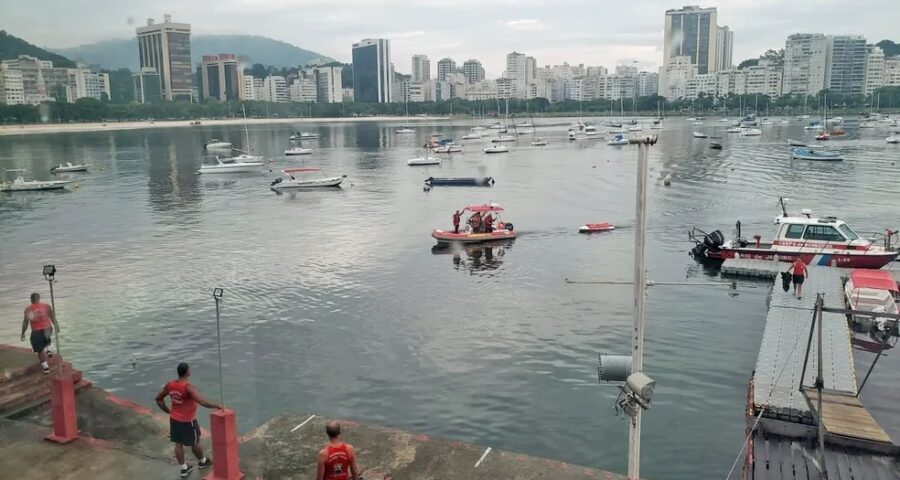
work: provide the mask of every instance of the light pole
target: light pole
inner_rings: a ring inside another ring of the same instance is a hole
[[[222,288],[214,288],[213,295],[215,301],[217,334],[218,358],[218,365],[220,381],[220,404],[224,410],[225,407],[224,396],[222,356],[221,338],[220,319],[220,313],[223,290]]]
[[[57,328],[59,320],[56,318],[57,312],[55,306],[55,300],[53,286],[56,270],[55,265],[50,264],[43,267],[43,276],[48,281],[50,293],[51,305],[54,317],[56,320]],[[63,372],[63,362],[60,345],[58,327],[55,331],[57,353],[58,357],[58,367],[59,375],[62,376]]]

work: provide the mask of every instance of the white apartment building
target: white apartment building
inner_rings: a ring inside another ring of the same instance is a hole
[[[434,100],[434,91],[433,82],[429,81],[424,82],[410,82],[409,87],[409,102],[426,102]]]
[[[315,77],[311,75],[306,75],[302,77],[294,79],[288,90],[289,102],[313,103],[319,101],[318,89]]]
[[[467,85],[465,91],[465,99],[472,101],[493,99],[498,97],[498,91],[497,84],[489,80],[484,80],[479,82]]]
[[[317,91],[317,101],[321,103],[340,103],[343,101],[342,86],[342,66],[325,66],[323,67],[315,67],[312,72]]]
[[[717,96],[722,97],[728,96],[729,94],[740,95],[744,95],[746,92],[746,82],[747,76],[744,70],[733,69],[717,73],[718,81]]]
[[[717,42],[716,57],[717,71],[730,70],[733,66],[733,31],[730,30],[728,26],[719,26],[717,32]]]
[[[25,96],[22,72],[18,70],[9,68],[5,65],[0,65],[0,103],[8,105],[20,105],[25,103]]]
[[[698,98],[702,94],[707,97],[713,97],[717,96],[719,81],[719,76],[715,73],[695,75],[687,80],[685,87],[685,93],[684,98],[688,98],[693,99]]]
[[[258,101],[262,100],[263,79],[256,78],[248,75],[242,78],[240,97],[243,100],[254,100]]]
[[[691,62],[691,57],[687,56],[677,56],[669,59],[668,63],[660,68],[659,83],[659,94],[664,97],[671,99],[685,98],[687,93],[687,83],[693,76],[697,74],[697,66]]]
[[[885,56],[883,50],[879,47],[875,45],[867,45],[867,52],[866,70],[865,81],[865,91],[866,95],[871,95],[879,88],[884,86],[885,66]]]
[[[884,63],[883,86],[900,86],[900,56],[895,56],[893,57],[885,58]]]
[[[416,54],[412,56],[411,65],[411,83],[425,83],[431,79],[430,72],[430,61],[427,55]]]
[[[506,99],[508,98],[512,98],[521,90],[524,94],[524,86],[521,87],[517,84],[515,79],[507,78],[500,78],[496,80],[496,98]]]
[[[783,83],[782,90],[784,94],[815,95],[826,87],[827,54],[828,44],[826,35],[815,33],[811,34],[802,33],[791,35],[787,38],[785,46],[785,54],[783,72]]]
[[[262,95],[262,100],[265,101],[277,103],[286,103],[289,101],[288,88],[287,83],[285,78],[281,76],[274,76],[270,75],[263,80]]]
[[[640,71],[636,77],[635,92],[638,97],[642,97],[654,95],[658,93],[659,85],[659,74],[654,72]]]
[[[836,35],[828,37],[826,57],[826,75],[825,84],[830,91],[845,94],[865,94],[865,85],[867,54],[866,37],[859,35]]]
[[[71,103],[80,98],[94,98],[98,100],[102,99],[104,94],[108,100],[111,94],[110,90],[109,77],[107,73],[95,73],[85,68],[77,68],[73,69],[68,69],[69,81],[66,87],[66,100]]]
[[[760,60],[758,65],[744,69],[746,77],[745,84],[745,94],[752,95],[756,94],[761,95],[766,95],[770,97],[778,97],[782,95],[783,70],[780,66],[775,65],[771,65],[768,61]]]
[[[608,69],[603,66],[590,66],[585,69],[585,76],[601,76],[608,75]]]

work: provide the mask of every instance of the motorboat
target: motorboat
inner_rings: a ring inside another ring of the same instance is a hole
[[[347,176],[344,175],[332,177],[314,178],[299,178],[297,174],[315,172],[319,172],[317,168],[298,167],[294,168],[286,168],[282,170],[282,176],[273,181],[270,185],[271,188],[278,191],[288,189],[303,189],[318,188],[339,187],[340,185]]]
[[[415,133],[415,130],[407,127],[404,127],[396,130],[395,131],[396,134],[411,134]]]
[[[57,180],[48,181],[30,180],[25,180],[24,174],[28,170],[22,169],[10,169],[5,172],[16,174],[14,180],[0,183],[0,192],[33,191],[59,190],[64,188],[71,181]]]
[[[418,157],[408,160],[407,163],[410,166],[421,166],[438,165],[441,163],[441,159],[438,157],[434,157],[426,154],[426,155],[422,157]]]
[[[202,156],[200,169],[196,172],[199,174],[224,173],[241,173],[258,172],[263,163],[258,156],[242,155],[237,157]]]
[[[230,158],[238,162],[248,163],[252,163],[257,162],[261,164],[263,163],[263,157],[261,156],[246,154],[241,154]]]
[[[844,287],[845,300],[850,310],[854,311],[851,317],[851,321],[863,327],[877,343],[882,344],[889,338],[892,329],[887,318],[869,315],[865,313],[896,315],[900,312],[897,302],[900,291],[896,279],[890,271],[884,270],[876,270],[856,269],[850,271],[849,277]],[[854,344],[865,343],[859,342],[854,338]],[[878,345],[879,351],[884,345]]]
[[[297,132],[290,135],[290,140],[295,140],[314,139],[319,138],[317,134],[306,132]]]
[[[89,164],[72,164],[71,162],[67,162],[51,168],[50,172],[54,174],[58,173],[81,172],[85,172],[88,170]]]
[[[583,127],[583,132],[585,136],[593,136],[600,135],[596,126],[587,124]]]
[[[719,261],[731,258],[770,260],[792,262],[798,259],[809,265],[832,266],[848,268],[879,269],[895,260],[900,252],[890,250],[883,246],[862,238],[845,222],[834,217],[812,217],[812,210],[803,209],[800,216],[787,215],[784,199],[780,199],[783,213],[775,218],[775,223],[778,227],[774,241],[764,243],[759,235],[754,236],[755,242],[749,242],[741,236],[740,225],[734,240],[726,240],[720,229],[706,234],[695,227],[688,235],[695,243],[690,254],[699,260],[714,260]]]
[[[900,134],[896,134],[889,136],[886,138],[886,142],[892,144],[900,144]]]
[[[616,146],[623,145],[627,145],[630,143],[629,139],[625,138],[624,135],[619,134],[614,136],[606,142],[609,145]]]
[[[500,122],[497,122],[489,126],[490,129],[495,129],[499,130],[499,129],[503,128]]]
[[[439,229],[434,229],[431,235],[440,244],[450,244],[454,243],[461,244],[483,243],[501,240],[508,240],[516,238],[517,234],[512,223],[505,222],[501,219],[500,214],[504,210],[499,204],[493,204],[470,205],[461,210],[464,213],[468,213],[482,215],[490,215],[495,219],[494,228],[490,231],[484,231],[480,228],[474,231],[470,224],[456,232],[453,230],[446,231]]]
[[[584,225],[579,228],[579,233],[595,233],[611,231],[615,229],[615,227],[612,223],[605,222],[601,223],[589,223]]]
[[[756,128],[752,128],[744,127],[745,128],[741,128],[740,135],[743,136],[758,136],[762,135],[762,131],[760,129]]]
[[[722,150],[723,149],[723,145],[717,141],[711,141],[710,144],[710,149],[718,150]]]
[[[790,121],[786,119],[783,119],[778,122],[782,125],[789,125],[790,123]]]
[[[831,123],[835,125],[839,124],[843,124],[844,121],[842,117],[838,116],[836,117],[832,117],[830,120]]]
[[[703,139],[708,138],[708,135],[704,133],[696,131],[693,132],[693,137]]]
[[[470,131],[475,132],[480,132],[485,130],[485,128],[481,126],[475,126],[471,128]]]
[[[437,186],[472,186],[489,187],[494,185],[495,181],[492,177],[467,177],[445,178],[440,178],[430,177],[425,180],[425,184],[430,187]]]
[[[725,131],[728,133],[741,133],[742,129],[743,128],[737,127],[732,127],[728,129]]]
[[[231,150],[233,145],[231,142],[227,142],[216,139],[211,139],[204,144],[204,148],[208,150]]]
[[[510,147],[503,145],[492,145],[483,149],[484,153],[489,154],[502,153],[506,153],[510,151]]]
[[[538,138],[534,140],[531,143],[532,146],[547,146],[548,142],[547,141],[543,139]]]
[[[807,147],[807,145],[805,142],[798,140],[790,139],[790,137],[787,141],[788,145],[792,147]]]
[[[299,155],[307,155],[312,153],[312,149],[308,148],[298,147],[293,147],[284,151],[284,155],[288,156]]]
[[[469,140],[482,139],[481,134],[477,133],[471,133],[464,135],[461,140]]]
[[[437,147],[434,149],[434,153],[441,153],[445,154],[462,152],[463,150],[462,146],[454,144],[446,144]]]
[[[491,141],[493,143],[516,142],[516,137],[509,135],[504,135],[500,135],[492,138]]]
[[[830,134],[826,132],[822,132],[815,136],[815,140],[822,141],[826,141],[830,139]]]
[[[577,140],[576,133],[574,130],[569,130],[568,133],[568,140],[573,141]]]
[[[771,121],[771,120],[763,118],[760,122],[760,126],[771,126],[775,124]]]
[[[792,158],[801,160],[822,161],[840,161],[844,159],[839,153],[827,151],[817,150],[810,148],[804,148],[796,147],[791,150],[792,154]]]

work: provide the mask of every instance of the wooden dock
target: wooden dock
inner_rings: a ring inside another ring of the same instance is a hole
[[[891,450],[892,442],[889,436],[876,421],[855,395],[823,391],[822,398],[822,420],[827,433],[826,441],[847,439],[885,445],[886,450]],[[811,411],[817,416],[818,398],[818,392],[813,388],[804,388],[803,392],[807,399]]]

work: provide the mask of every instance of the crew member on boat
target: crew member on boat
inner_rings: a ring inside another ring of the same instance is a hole
[[[482,223],[481,212],[476,212],[470,217],[469,222],[471,229],[472,233],[481,233]]]
[[[484,229],[485,233],[491,233],[493,230],[493,223],[495,220],[494,216],[493,218],[489,212],[486,217],[485,217],[483,221],[484,225]]]
[[[789,268],[787,272],[792,272],[792,278],[795,294],[798,299],[802,299],[802,286],[807,275],[807,265],[798,257]]]
[[[453,215],[452,220],[454,228],[454,233],[459,233],[459,226],[462,213],[458,210],[457,209]]]

